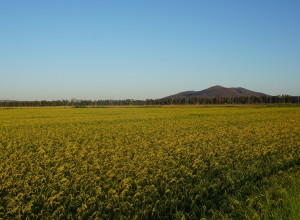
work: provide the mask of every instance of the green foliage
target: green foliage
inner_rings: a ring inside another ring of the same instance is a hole
[[[41,218],[46,219],[97,219],[212,219],[261,219],[288,218],[295,219],[299,218],[300,184],[300,109],[295,107],[265,108],[219,108],[78,108],[58,109],[54,108],[36,109],[0,109],[0,218],[11,219]]]

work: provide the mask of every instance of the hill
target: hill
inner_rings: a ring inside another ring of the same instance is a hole
[[[15,102],[15,100],[0,100],[0,102]]]
[[[228,97],[234,97],[249,96],[247,97],[253,96],[260,97],[268,94],[266,94],[259,92],[252,91],[241,87],[232,88],[228,88],[217,85],[200,91],[188,91],[179,93],[165,97],[166,98],[173,98],[177,99],[188,98],[196,97],[209,98]]]

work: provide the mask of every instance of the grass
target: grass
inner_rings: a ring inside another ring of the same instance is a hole
[[[30,108],[0,109],[0,218],[11,219],[41,218],[46,219],[85,219],[89,218],[118,219],[299,219],[300,173],[300,109],[296,107],[253,107],[235,108],[221,107],[199,108],[178,107],[140,108],[115,108]]]

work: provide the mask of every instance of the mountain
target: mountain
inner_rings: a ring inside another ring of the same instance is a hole
[[[260,97],[268,94],[266,94],[259,92],[252,91],[241,87],[233,88],[228,88],[217,85],[204,90],[198,91],[189,91],[183,92],[165,97],[166,98],[171,98],[180,99],[185,98],[200,97],[205,98],[232,97],[237,97],[246,96],[250,97],[253,96]]]
[[[14,102],[16,100],[0,100],[0,102]]]

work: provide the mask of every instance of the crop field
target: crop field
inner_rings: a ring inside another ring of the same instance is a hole
[[[294,107],[172,107],[164,107],[132,108],[40,108],[0,109],[0,219],[162,219],[300,219],[300,107]]]

